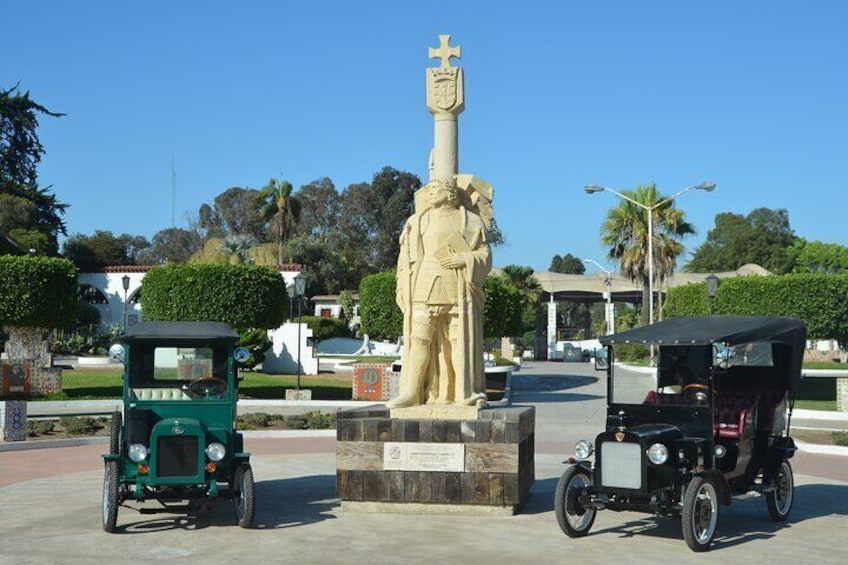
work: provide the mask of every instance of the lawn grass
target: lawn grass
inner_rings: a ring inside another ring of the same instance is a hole
[[[64,370],[62,376],[62,392],[32,400],[91,400],[121,398],[123,393],[122,386],[122,373],[113,369],[98,369],[87,368],[81,369]],[[240,398],[261,399],[285,399],[285,389],[296,387],[297,379],[296,375],[274,375],[244,371],[239,374],[242,378],[239,388]],[[350,375],[322,374],[318,375],[301,375],[301,388],[312,390],[313,400],[350,400],[352,396],[352,379]]]

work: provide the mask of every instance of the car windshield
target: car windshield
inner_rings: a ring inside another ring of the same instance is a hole
[[[156,389],[156,393],[149,393],[155,399],[174,399],[181,400],[219,398],[225,394],[227,389],[227,361],[226,348],[205,346],[193,347],[157,346],[142,344],[134,344],[130,349],[130,386],[138,399],[145,399],[149,389]]]
[[[615,367],[613,371],[612,390],[612,403],[617,404],[647,404],[680,405],[702,404],[706,402],[704,394],[708,390],[710,365],[713,361],[712,354],[712,347],[708,345],[687,345],[683,346],[663,346],[658,349],[657,367]]]

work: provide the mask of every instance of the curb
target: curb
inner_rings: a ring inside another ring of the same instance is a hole
[[[796,444],[799,450],[806,453],[830,455],[843,456],[848,456],[848,447],[842,446],[836,446],[812,444],[796,441]]]

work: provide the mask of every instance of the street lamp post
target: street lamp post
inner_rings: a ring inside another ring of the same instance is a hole
[[[300,399],[301,379],[301,315],[302,299],[305,293],[306,287],[306,277],[299,273],[293,280],[294,293],[298,300],[298,326],[297,349],[297,382],[296,387],[298,400]]]
[[[122,278],[122,285],[124,293],[123,308],[123,328],[126,332],[127,324],[127,295],[130,283],[130,277],[125,274]]]
[[[690,186],[657,203],[650,206],[644,204],[613,189],[595,185],[587,185],[583,188],[589,195],[598,192],[608,191],[625,200],[645,210],[648,215],[648,261],[649,307],[649,324],[653,324],[654,318],[654,298],[653,287],[654,279],[653,272],[654,268],[653,247],[653,211],[683,194],[694,189],[710,192],[714,190],[716,185],[714,182],[706,182]]]
[[[604,281],[606,289],[606,304],[605,315],[607,335],[610,335],[614,333],[614,312],[612,308],[611,297],[611,289],[612,285],[611,276],[611,271],[607,270],[597,262],[591,259],[584,259],[583,263],[591,263],[595,265],[605,273],[605,279]]]

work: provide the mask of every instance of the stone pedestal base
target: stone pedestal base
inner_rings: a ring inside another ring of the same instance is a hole
[[[342,507],[362,511],[414,513],[463,512],[462,506],[478,507],[476,514],[493,514],[514,513],[525,500],[534,481],[534,447],[535,409],[531,407],[486,408],[478,411],[476,418],[460,420],[420,418],[392,419],[387,408],[379,406],[342,411],[337,416],[337,494],[342,500]]]
[[[26,439],[27,435],[26,425],[27,417],[27,402],[24,400],[2,400],[0,403],[0,442],[15,441],[22,441]]]

